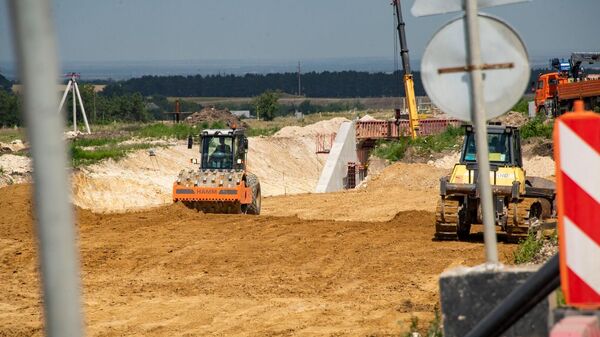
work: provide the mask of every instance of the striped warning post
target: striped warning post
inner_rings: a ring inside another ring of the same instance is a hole
[[[555,156],[557,168],[557,203],[559,226],[559,240],[561,276],[561,283],[567,304],[582,308],[600,308],[600,115],[590,112],[576,112],[565,114],[556,120],[554,131]]]

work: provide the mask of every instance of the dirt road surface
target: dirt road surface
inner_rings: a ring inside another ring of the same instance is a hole
[[[340,221],[326,212],[311,215],[309,220],[287,215],[288,211],[276,212],[278,206],[270,203],[288,203],[285,196],[264,199],[267,216],[204,215],[177,205],[124,214],[95,214],[81,209],[77,213],[87,336],[191,336],[210,335],[233,336],[392,336],[407,332],[411,316],[417,316],[424,325],[431,320],[438,302],[437,282],[438,274],[450,266],[479,264],[484,260],[482,243],[432,242],[434,214],[424,210],[405,210],[386,220],[373,221],[347,216]],[[30,185],[17,185],[0,189],[0,336],[39,336],[43,334],[36,246],[31,217]],[[378,202],[393,211],[391,204],[404,204],[420,192],[416,190],[390,199],[382,198]],[[290,199],[300,210],[320,201],[305,194]],[[354,196],[341,198],[331,195],[342,209],[347,201],[361,198],[360,190]],[[509,257],[515,246],[500,244],[500,257]]]

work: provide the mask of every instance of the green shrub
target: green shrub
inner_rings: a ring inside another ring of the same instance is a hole
[[[188,135],[198,133],[199,129],[187,124],[179,123],[181,124],[171,124],[171,125],[160,123],[156,123],[145,126],[136,132],[138,137],[149,138],[167,138],[186,139]]]
[[[404,155],[410,144],[410,139],[405,137],[398,140],[392,141],[379,141],[373,150],[373,154],[378,157],[391,161],[397,161],[403,159]]]
[[[439,152],[453,148],[458,145],[464,132],[461,127],[454,127],[450,126],[442,133],[435,135],[420,137],[414,140],[407,137],[392,141],[382,141],[378,142],[373,152],[375,156],[392,161],[396,161],[401,160],[404,156],[406,151],[409,147],[413,147],[419,155],[425,155]]]
[[[543,240],[537,240],[535,234],[530,233],[525,240],[521,241],[518,246],[514,253],[514,264],[520,264],[532,262],[537,254],[541,249],[543,245]]]
[[[525,124],[521,128],[521,138],[525,139],[533,137],[541,137],[545,138],[550,139],[552,138],[553,130],[553,123],[545,123],[544,117],[536,117]]]
[[[428,153],[440,152],[454,147],[460,139],[460,137],[464,135],[463,129],[459,127],[454,127],[450,126],[442,133],[435,135],[428,136],[424,137],[420,137],[411,142],[415,146],[419,152]]]
[[[523,98],[521,98],[513,107],[511,110],[513,111],[520,112],[524,114],[528,115],[529,110],[528,105],[528,101]]]
[[[224,122],[220,121],[214,121],[210,126],[211,129],[224,129],[229,127]],[[205,129],[207,128],[202,128]]]

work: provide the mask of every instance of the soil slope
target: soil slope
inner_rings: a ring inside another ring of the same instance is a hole
[[[482,243],[432,242],[434,215],[426,211],[405,211],[385,222],[306,220],[295,217],[261,216],[204,215],[176,204],[139,212],[120,214],[96,214],[81,210],[77,212],[87,336],[186,336],[209,335],[318,336],[396,335],[408,330],[408,322],[413,315],[424,321],[431,319],[437,303],[437,280],[439,273],[450,266],[479,264],[484,260]],[[30,210],[29,185],[18,185],[0,189],[0,285],[0,336],[39,336],[43,334],[36,248]],[[500,257],[509,256],[515,245],[500,244]],[[383,198],[378,201],[384,205],[404,201],[393,198]],[[264,205],[268,208],[275,198],[267,198]]]
[[[355,221],[387,221],[393,218],[398,212],[409,211],[423,211],[434,212],[439,196],[439,178],[451,172],[446,169],[440,169],[424,164],[396,163],[385,168],[380,174],[369,177],[367,181],[363,182],[359,189],[333,193],[313,194],[302,194],[290,196],[278,196],[270,198],[266,198],[263,204],[263,214],[282,216],[296,216],[305,219],[317,219]]]
[[[197,146],[190,150],[182,143],[155,148],[151,157],[148,150],[141,150],[128,154],[126,158],[118,161],[109,160],[80,169],[73,176],[73,201],[77,206],[97,212],[123,212],[172,203],[172,185],[181,169],[197,169],[197,165],[190,164],[190,158],[199,158],[199,151]],[[329,134],[337,131],[344,118],[334,118],[303,127],[293,126],[283,128],[273,137],[253,137],[249,139],[248,169],[259,177],[263,196],[270,196],[313,192],[327,157],[315,153],[316,147],[315,136],[319,133]]]

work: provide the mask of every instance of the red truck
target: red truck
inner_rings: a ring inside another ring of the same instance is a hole
[[[551,65],[557,71],[540,75],[535,88],[535,102],[537,114],[549,117],[555,117],[572,110],[573,101],[580,99],[584,101],[587,110],[593,110],[600,107],[600,79],[589,76],[583,76],[582,65],[583,62],[593,63],[600,60],[600,53],[573,53],[569,61],[560,61],[557,59],[551,60]]]

